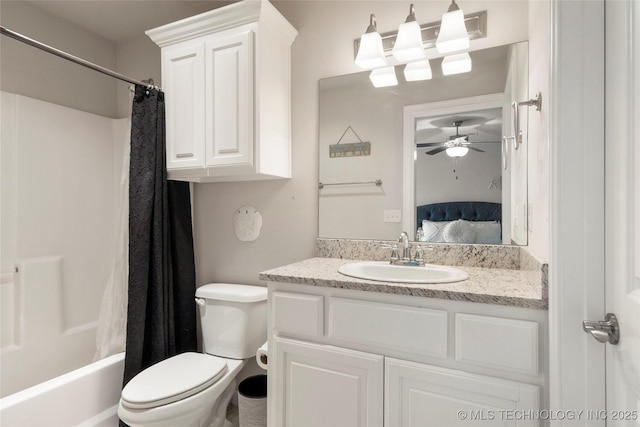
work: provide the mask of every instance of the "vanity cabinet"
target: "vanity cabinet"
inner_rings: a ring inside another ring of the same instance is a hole
[[[283,283],[269,283],[269,425],[283,427],[326,426],[385,426],[389,427],[438,425],[455,426],[481,425],[536,426],[540,423],[532,414],[546,406],[544,363],[541,356],[546,334],[546,317],[543,310],[519,308]]]
[[[167,170],[170,179],[201,182],[256,180],[291,177],[290,116],[290,49],[297,32],[268,1],[255,2],[239,2],[151,30],[146,33],[161,49],[162,82],[166,103]]]

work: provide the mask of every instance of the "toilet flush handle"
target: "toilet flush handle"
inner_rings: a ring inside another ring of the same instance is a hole
[[[206,304],[205,299],[201,298],[195,298],[195,302],[200,306],[204,307]]]

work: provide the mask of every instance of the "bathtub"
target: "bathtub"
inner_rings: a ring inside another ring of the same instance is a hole
[[[124,366],[124,353],[119,353],[40,384],[0,399],[0,426],[5,427],[68,427],[72,426],[83,427],[114,427],[118,426],[117,409],[121,390]]]

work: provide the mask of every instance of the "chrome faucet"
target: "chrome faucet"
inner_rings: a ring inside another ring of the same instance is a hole
[[[397,244],[382,244],[381,247],[385,248],[392,249],[392,253],[389,262],[394,265],[413,266],[425,266],[424,251],[427,250],[431,250],[431,247],[425,247],[417,245],[415,249],[415,258],[412,259],[411,254],[411,248],[408,233],[403,231],[400,235]],[[402,256],[399,253],[399,246],[401,244]]]
[[[400,235],[400,237],[398,241],[402,246],[402,260],[405,261],[410,261],[411,259],[410,246],[408,233],[404,231],[402,231]]]

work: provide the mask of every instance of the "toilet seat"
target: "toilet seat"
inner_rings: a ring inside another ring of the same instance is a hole
[[[216,383],[228,370],[226,359],[202,353],[187,352],[174,356],[155,364],[141,372],[128,382],[122,391],[121,400],[122,405],[132,409],[148,409],[175,402],[194,395]]]

